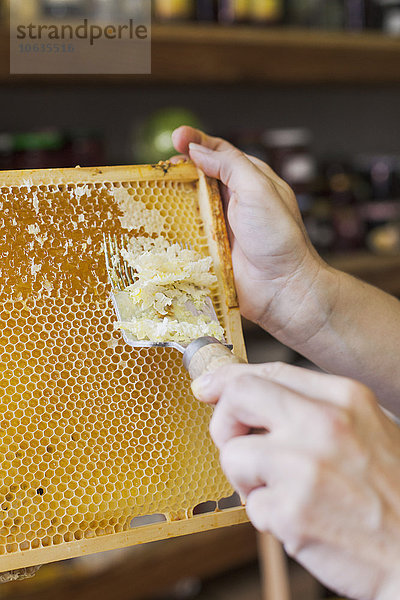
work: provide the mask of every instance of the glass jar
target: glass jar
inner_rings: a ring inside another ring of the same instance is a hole
[[[274,25],[278,24],[283,20],[284,12],[284,4],[283,0],[251,0],[249,8],[249,18],[251,22],[258,24],[263,24]]]
[[[267,151],[268,161],[273,170],[291,186],[296,195],[300,210],[304,215],[308,213],[313,202],[312,191],[314,181],[316,174],[316,162],[310,148],[312,136],[309,130],[301,128],[296,128],[292,129],[284,129],[270,130],[265,132],[262,139]]]
[[[295,128],[293,129],[283,129],[269,130],[265,132],[262,139],[267,149],[269,163],[274,170],[293,188],[296,193],[305,193],[309,191],[311,184],[316,173],[316,163],[310,148],[312,136],[309,130],[301,128]]]
[[[193,0],[154,0],[154,15],[155,19],[162,22],[187,21],[193,19],[195,6]]]

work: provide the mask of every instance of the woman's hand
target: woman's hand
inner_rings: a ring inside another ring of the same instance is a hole
[[[247,318],[257,323],[287,344],[295,346],[316,333],[326,321],[326,317],[335,301],[337,287],[335,271],[329,269],[316,253],[305,231],[294,193],[289,186],[274,173],[271,168],[260,160],[246,155],[224,140],[212,137],[190,127],[181,127],[173,133],[173,142],[178,151],[187,155],[208,175],[219,179],[222,183],[227,216],[231,236],[232,258],[241,312]]]
[[[262,161],[246,155],[222,139],[211,137],[191,127],[181,127],[173,133],[173,142],[178,151],[187,155],[208,175],[221,180],[230,232],[233,265],[241,312],[245,317],[256,322],[282,342],[305,356],[325,370],[357,379],[371,387],[386,407],[400,414],[400,370],[398,366],[398,340],[400,336],[400,302],[395,298],[346,274],[330,268],[316,253],[305,231],[293,191]]]
[[[232,484],[248,502],[246,506],[249,517],[257,529],[274,533],[284,544],[287,551],[307,568],[326,585],[349,597],[359,600],[394,600],[400,596],[400,430],[380,409],[372,392],[362,384],[349,379],[318,373],[279,363],[260,365],[234,365],[225,367],[193,382],[193,391],[200,400],[217,404],[210,428],[211,434],[221,453],[221,464]]]

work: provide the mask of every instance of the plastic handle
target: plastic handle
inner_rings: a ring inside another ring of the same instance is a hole
[[[206,373],[211,372],[226,364],[242,363],[243,361],[232,353],[227,346],[224,345],[216,339],[211,337],[201,337],[188,345],[183,356],[183,362],[192,380],[197,378]]]

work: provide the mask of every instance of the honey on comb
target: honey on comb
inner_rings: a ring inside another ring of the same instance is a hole
[[[122,182],[1,187],[0,270],[0,426],[3,434],[0,440],[0,555],[11,554],[128,530],[133,517],[160,512],[172,520],[189,516],[197,504],[231,495],[232,491],[219,466],[218,455],[207,431],[212,408],[196,402],[191,393],[189,381],[178,352],[172,349],[154,348],[134,349],[123,344],[120,332],[114,330],[115,316],[111,305],[101,245],[103,233],[123,233],[119,219],[121,213],[111,191],[122,186],[149,209],[155,207],[164,220],[163,234],[171,241],[188,240],[197,251],[208,253],[207,244],[197,201],[197,189],[192,182],[176,181]],[[215,288],[212,297],[217,308],[221,304]]]

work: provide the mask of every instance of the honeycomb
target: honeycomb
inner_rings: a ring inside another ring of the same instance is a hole
[[[116,199],[123,187],[133,200],[149,208],[156,208],[163,220],[162,234],[173,242],[187,239],[198,252],[209,254],[207,236],[199,208],[199,184],[194,167],[186,167],[193,177],[180,178],[148,167],[146,179],[138,168],[84,169],[0,174],[0,260],[0,390],[0,571],[82,554],[82,539],[97,542],[85,546],[85,552],[103,550],[102,542],[109,536],[132,530],[132,519],[145,515],[164,515],[166,522],[197,520],[192,511],[199,503],[226,498],[234,492],[219,467],[218,454],[207,432],[212,409],[196,401],[190,391],[190,383],[178,351],[168,348],[133,348],[124,344],[121,333],[114,328],[115,316],[111,304],[102,248],[102,233],[125,234],[123,215]],[[215,287],[212,295],[219,317],[223,323],[221,288]],[[127,545],[133,541],[127,536],[118,539],[113,546]],[[132,235],[144,234],[141,227]],[[179,534],[170,529],[168,535]],[[57,545],[61,550],[51,553]]]

